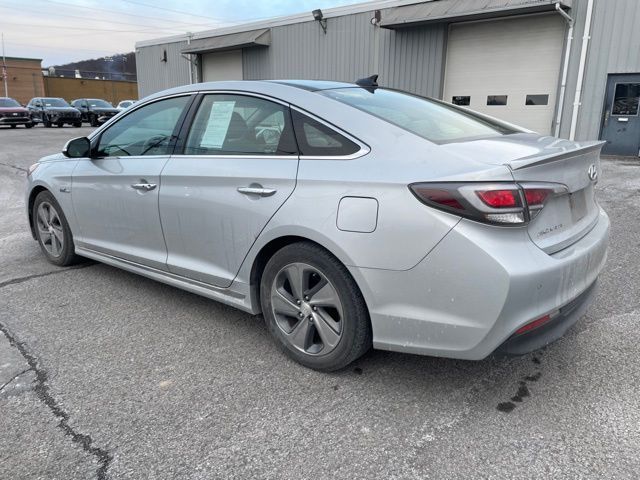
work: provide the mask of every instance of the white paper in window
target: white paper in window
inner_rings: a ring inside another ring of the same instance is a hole
[[[230,123],[231,117],[233,113],[236,101],[216,101],[212,106],[207,126],[201,141],[201,146],[209,148],[222,148]]]

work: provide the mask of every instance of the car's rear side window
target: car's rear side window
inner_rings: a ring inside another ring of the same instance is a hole
[[[442,102],[397,91],[380,88],[368,89],[357,87],[327,90],[319,93],[354,107],[436,143],[448,142],[477,137],[488,137],[516,133],[514,129],[506,125],[483,117],[466,110]]]
[[[346,156],[354,154],[360,150],[360,146],[334,130],[320,122],[306,115],[295,110],[292,110],[294,129],[301,156]]]
[[[184,153],[188,155],[248,155],[252,156],[273,155],[296,155],[297,151],[291,128],[288,107],[265,99],[246,95],[224,94],[208,94],[202,100],[186,141]]]

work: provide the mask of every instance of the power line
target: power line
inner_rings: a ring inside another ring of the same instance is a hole
[[[179,10],[171,9],[141,2],[134,0],[120,0],[127,3],[148,7],[158,10],[162,10],[185,15],[192,16],[196,16],[202,18],[208,18],[213,20],[220,21],[221,19],[199,14],[195,15],[191,13]]]
[[[117,15],[129,16],[135,15],[136,18],[143,18],[163,21],[164,22],[169,22],[173,24],[177,23],[187,25],[192,27],[207,26],[211,26],[211,22],[207,23],[198,23],[179,21],[171,19],[144,15],[134,14],[107,9],[93,7],[89,7],[80,5],[76,5],[64,2],[53,0],[47,0],[46,4],[47,3],[53,3],[67,6],[73,8],[80,8],[93,11],[101,12],[105,12]]]
[[[87,21],[100,22],[104,23],[106,22],[112,24],[119,24],[139,27],[140,24],[126,22],[122,22],[111,20],[105,20],[93,19],[82,16],[66,14],[55,12],[47,12],[47,15],[54,15],[72,18],[78,18]],[[24,7],[19,7],[19,8],[0,5],[0,9],[4,8],[5,9],[18,10],[21,12],[28,11],[34,13],[42,13],[41,11],[25,9]],[[159,30],[182,32],[185,30],[183,29],[173,29],[166,27],[155,27]]]
[[[87,27],[78,27],[74,26],[72,30],[87,30],[90,32],[106,32],[129,33],[148,33],[162,31],[169,32],[174,30],[161,30],[154,28],[150,28],[143,30],[126,30],[106,29]],[[34,28],[43,29],[64,29],[68,30],[70,29],[69,25],[53,25],[49,24],[43,25],[17,23],[11,22],[4,25],[11,26],[30,27]],[[29,38],[35,38],[34,36]],[[80,35],[85,35],[84,33]]]

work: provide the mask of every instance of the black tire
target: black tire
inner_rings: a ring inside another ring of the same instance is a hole
[[[17,125],[13,124],[9,126],[13,129],[14,129],[18,126]]]
[[[76,128],[78,128],[82,127],[82,122],[76,122],[72,125]]]
[[[97,118],[95,115],[90,115],[89,118],[89,122],[91,127],[98,127],[99,125]]]
[[[59,128],[63,128],[64,124],[65,123],[56,123],[56,126]]]
[[[52,124],[46,117],[43,122],[44,126],[44,127],[49,128],[53,127],[52,126]]]
[[[345,266],[335,257],[325,249],[311,242],[298,242],[284,247],[273,255],[268,262],[262,276],[260,286],[260,297],[263,314],[269,332],[283,351],[290,357],[306,367],[321,371],[335,371],[347,366],[368,351],[372,344],[371,326],[367,307],[359,288]],[[333,286],[342,306],[343,316],[341,320],[340,338],[335,347],[326,354],[322,354],[322,350],[316,354],[309,354],[297,348],[287,339],[287,335],[278,324],[272,308],[272,288],[277,277],[287,266],[297,263],[306,264],[321,273]]]
[[[25,123],[25,128],[30,128],[34,127],[34,123],[27,123],[26,125]]]
[[[48,191],[42,191],[36,196],[32,211],[32,219],[38,242],[42,251],[49,262],[59,266],[68,266],[78,262],[79,258],[75,253],[75,248],[71,231],[67,220],[62,209],[52,194]],[[48,251],[41,233],[38,222],[38,210],[41,204],[49,204],[55,209],[64,238],[59,255],[54,255]]]

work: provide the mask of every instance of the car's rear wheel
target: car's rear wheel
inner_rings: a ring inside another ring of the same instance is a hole
[[[91,115],[89,118],[89,120],[90,126],[95,127],[99,126],[98,125],[98,121],[96,116],[95,115]]]
[[[341,262],[320,246],[309,242],[299,242],[287,246],[276,252],[268,262],[262,276],[260,289],[263,314],[270,332],[285,352],[296,361],[310,368],[325,371],[331,371],[343,368],[365,353],[371,346],[371,328],[366,304],[354,280]]]
[[[17,127],[17,125],[13,124],[9,126],[13,129]]]
[[[27,123],[26,125],[25,123],[25,128],[32,128],[34,125],[34,123]]]
[[[77,262],[79,258],[75,254],[75,249],[72,234],[69,225],[61,208],[51,193],[47,191],[42,191],[37,196],[34,202],[32,213],[32,217],[34,224],[37,239],[44,254],[50,262],[59,266],[66,266]]]
[[[44,126],[44,127],[49,128],[53,127],[52,126],[52,124],[46,117],[43,122]]]
[[[79,128],[82,126],[82,122],[76,122],[72,125],[74,125],[74,127]]]

